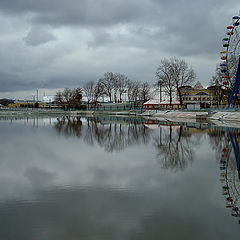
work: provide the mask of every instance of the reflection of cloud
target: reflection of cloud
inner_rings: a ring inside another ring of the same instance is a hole
[[[238,232],[237,228],[227,222],[225,218],[219,217],[219,209],[214,202],[210,203],[199,197],[200,193],[191,196],[191,201],[187,201],[185,197],[189,189],[181,189],[181,194],[172,197],[173,190],[169,189],[168,194],[159,189],[154,191],[141,191],[141,194],[131,191],[120,191],[115,189],[101,188],[68,188],[64,189],[52,189],[52,191],[39,191],[35,202],[26,202],[21,204],[17,201],[1,202],[0,205],[1,212],[0,217],[1,224],[0,236],[5,237],[2,239],[15,239],[10,237],[13,233],[12,225],[14,228],[14,236],[22,237],[20,239],[36,239],[36,237],[55,240],[68,239],[101,239],[107,240],[120,239],[132,240],[139,239],[166,239],[170,240],[181,239],[208,239],[210,235],[215,239],[224,240],[226,236],[226,226],[228,226],[228,239],[233,239]],[[194,193],[199,192],[199,189],[195,189]]]
[[[158,124],[144,124],[144,126],[152,130],[154,130],[159,129],[159,128]]]
[[[0,239],[16,239],[16,235],[21,239],[97,239],[130,239],[154,239],[158,238],[167,239],[234,239],[240,229],[230,221],[223,205],[221,195],[218,191],[216,166],[214,161],[208,160],[215,158],[207,136],[202,142],[192,141],[196,133],[191,133],[193,137],[183,134],[181,138],[188,137],[196,153],[193,166],[184,171],[172,174],[160,168],[155,160],[155,148],[150,140],[148,145],[141,141],[123,151],[109,154],[100,146],[93,147],[75,136],[70,134],[68,138],[58,136],[52,125],[39,124],[39,128],[35,128],[32,123],[12,121],[12,123],[0,122],[1,131],[0,140],[1,163],[0,174],[0,220],[1,224]],[[164,128],[163,135],[169,136],[168,128]],[[179,132],[173,132],[172,138],[178,138]],[[83,128],[88,122],[82,120]],[[12,191],[5,192],[8,187]],[[132,130],[136,129],[134,123]],[[201,133],[206,136],[206,132]]]
[[[26,170],[25,176],[27,176],[33,186],[37,188],[41,188],[53,185],[56,174],[48,172],[45,170],[44,170],[37,168],[33,168]]]

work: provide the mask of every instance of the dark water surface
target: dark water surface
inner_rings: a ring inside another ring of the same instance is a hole
[[[173,124],[168,127],[166,123],[134,118],[126,118],[106,117],[100,118],[57,119],[53,118],[6,120],[0,120],[0,239],[37,240],[49,240],[102,239],[106,240],[177,239],[205,239],[238,239],[240,232],[239,216],[240,198],[240,187],[238,170],[239,164],[239,129],[212,127],[205,124]]]

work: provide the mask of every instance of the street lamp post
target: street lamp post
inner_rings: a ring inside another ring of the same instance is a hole
[[[158,81],[159,89],[159,99],[161,103],[162,101],[162,86],[163,82],[160,80]]]

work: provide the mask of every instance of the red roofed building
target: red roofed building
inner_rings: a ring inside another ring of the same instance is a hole
[[[146,102],[143,104],[143,108],[146,110],[166,110],[177,109],[181,109],[181,106],[179,101],[172,101],[171,106],[169,101],[162,101],[161,103],[159,99],[150,99],[150,100]]]

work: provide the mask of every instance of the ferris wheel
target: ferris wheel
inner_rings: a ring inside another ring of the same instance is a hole
[[[234,16],[232,19],[232,25],[227,26],[227,29],[226,36],[222,39],[223,43],[223,50],[219,53],[221,53],[221,60],[224,60],[223,61],[220,65],[222,74],[223,82],[223,84],[226,88],[232,90],[231,94],[228,105],[229,108],[232,103],[233,107],[238,100],[239,103],[239,94],[240,72],[240,16]]]

